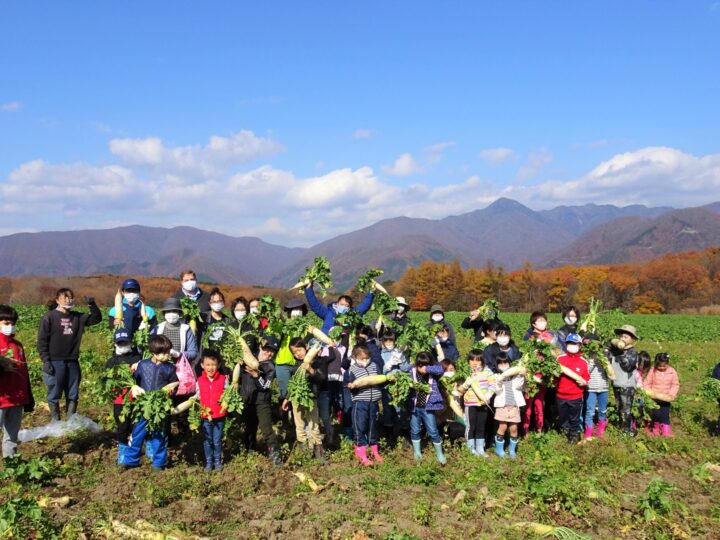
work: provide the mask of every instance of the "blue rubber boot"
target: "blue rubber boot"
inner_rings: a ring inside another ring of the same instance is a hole
[[[421,445],[421,441],[419,440],[411,440],[413,449],[414,459],[419,460],[423,459],[422,458]]]
[[[504,449],[504,438],[497,436],[496,435],[495,440],[495,452],[498,457],[504,458],[506,455]]]
[[[440,463],[440,464],[445,465],[447,462],[442,449],[442,443],[437,443],[433,442],[433,446],[434,446],[437,458]]]
[[[487,457],[487,454],[485,452],[485,440],[483,439],[476,439],[474,440],[475,446],[475,454],[480,457]]]
[[[516,451],[518,443],[518,439],[516,438],[510,438],[509,447],[509,455],[511,459],[515,459],[517,456]]]
[[[476,442],[478,442],[474,439],[467,439],[466,445],[468,449],[473,455],[477,455],[476,446]]]

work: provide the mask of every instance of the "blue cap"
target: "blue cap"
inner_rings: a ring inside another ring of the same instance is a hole
[[[132,340],[128,331],[124,328],[117,328],[114,333],[114,343],[123,342],[131,342]]]
[[[136,279],[130,278],[124,281],[122,285],[122,290],[136,289],[139,291],[140,289],[140,285],[139,283]]]
[[[582,339],[578,334],[574,333],[569,333],[571,334],[568,334],[565,340],[565,343],[570,342],[578,344],[582,344]]]

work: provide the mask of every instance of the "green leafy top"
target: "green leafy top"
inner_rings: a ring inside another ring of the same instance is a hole
[[[324,256],[314,258],[313,265],[305,268],[305,273],[301,276],[300,281],[308,280],[313,283],[318,285],[321,291],[323,297],[326,295],[327,289],[330,289],[333,285],[329,259]]]
[[[284,335],[290,337],[290,338],[303,337],[308,333],[308,328],[312,323],[311,319],[309,315],[304,315],[302,316],[294,317],[289,319],[284,322],[284,327],[283,331]]]
[[[437,325],[429,326],[425,323],[421,321],[410,321],[403,331],[397,341],[398,346],[407,350],[409,358],[412,360],[421,352],[429,352],[432,348],[434,339],[441,326]]]
[[[602,302],[594,297],[590,297],[588,304],[588,313],[583,316],[580,325],[585,331],[589,331],[595,333],[597,330],[598,317],[602,306]]]
[[[479,312],[482,318],[486,320],[499,318],[500,310],[500,304],[496,299],[492,298],[487,298],[484,302],[478,309]]]
[[[356,310],[351,309],[346,312],[335,317],[335,326],[330,331],[330,336],[332,339],[337,341],[342,333],[347,330],[353,334],[358,327],[364,324],[363,317]]]
[[[359,292],[367,292],[373,289],[373,283],[375,278],[383,274],[385,272],[381,269],[374,268],[369,270],[358,279],[355,289]]]
[[[522,354],[520,361],[526,370],[525,389],[531,397],[537,393],[540,384],[550,385],[561,373],[561,367],[556,358],[556,353],[551,344],[543,340],[534,337],[522,343],[520,350]],[[541,381],[536,380],[536,376],[540,377]]]
[[[194,300],[190,298],[186,297],[181,297],[180,302],[184,317],[186,317],[188,321],[201,321],[201,314],[200,309],[198,303]]]
[[[373,302],[373,309],[380,315],[397,312],[399,306],[395,298],[381,292],[378,292],[375,296]]]

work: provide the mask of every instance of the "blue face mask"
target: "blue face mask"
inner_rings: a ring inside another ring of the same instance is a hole
[[[336,312],[339,314],[343,314],[349,311],[349,307],[344,305],[340,305],[336,304],[335,307]]]

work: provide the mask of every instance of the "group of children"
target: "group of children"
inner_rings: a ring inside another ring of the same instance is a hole
[[[281,467],[280,438],[273,426],[281,419],[285,437],[292,440],[289,424],[292,417],[295,443],[325,463],[324,449],[336,444],[334,420],[340,425],[344,436],[353,441],[359,464],[381,463],[380,437],[390,446],[407,439],[416,459],[422,459],[422,434],[430,440],[438,461],[444,465],[443,437],[464,438],[471,453],[487,457],[486,448],[492,445],[497,456],[516,458],[520,436],[548,428],[547,413],[557,417],[557,426],[571,440],[605,435],[610,384],[614,391],[622,431],[634,435],[638,427],[632,413],[636,390],[643,387],[657,403],[646,431],[652,435],[670,435],[670,405],[679,391],[679,381],[666,353],[658,354],[651,368],[648,354],[634,350],[638,332],[629,324],[614,330],[617,336],[602,353],[608,360],[582,352],[596,336],[577,325],[580,313],[574,306],[563,311],[565,326],[555,332],[549,330],[545,313],[533,312],[525,339],[543,340],[562,351],[557,359],[563,370],[555,385],[547,386],[538,375],[529,389],[523,368],[511,367],[521,356],[508,325],[495,318],[484,320],[474,310],[462,325],[473,330],[484,347],[471,350],[466,358],[472,373],[468,380],[444,384],[444,377],[452,377],[460,357],[455,341],[455,332],[440,306],[432,306],[428,324],[437,333],[434,343],[411,359],[398,346],[398,338],[407,324],[409,307],[402,296],[397,298],[398,312],[385,314],[394,327],[379,324],[342,332],[333,343],[321,343],[310,336],[248,336],[241,370],[229,372],[225,360],[211,344],[221,338],[224,325],[246,331],[247,314],[257,311],[257,299],[236,298],[231,305],[232,317],[224,314],[225,298],[219,289],[207,293],[198,288],[195,273],[189,270],[181,274],[181,291],[163,303],[161,323],[140,296],[140,284],[134,279],[125,280],[120,289],[122,312],[116,306],[109,312],[109,324],[114,330],[114,353],[105,366],[130,365],[136,394],[166,388],[177,408],[190,398],[200,401],[205,471],[222,470],[223,435],[229,412],[219,403],[224,390],[232,385],[242,394],[242,442],[248,450],[256,449],[258,428],[273,464]],[[91,313],[73,311],[73,292],[62,288],[40,324],[38,342],[52,420],[60,420],[60,399],[65,395],[68,415],[75,413],[78,397],[80,339],[84,328],[102,320],[93,298],[86,298]],[[30,381],[21,345],[13,338],[18,315],[10,306],[0,306],[0,356],[10,351],[17,368],[0,374],[0,423],[4,429],[3,456],[14,454],[22,411],[33,409]],[[170,418],[150,430],[146,419],[133,422],[120,414],[127,398],[123,390],[114,401],[119,467],[139,466],[143,449],[155,468],[167,467]],[[326,306],[319,303],[310,284],[305,288],[306,303],[294,298],[283,307],[287,320],[308,313],[308,306],[323,320],[322,330],[328,335],[338,315],[353,309],[364,315],[373,303],[372,291],[356,309],[351,297],[344,295]],[[410,375],[415,386],[405,403],[393,404],[387,384],[377,382],[377,374],[391,377],[400,372]],[[181,298],[197,301],[205,323],[192,330],[183,316]],[[288,391],[298,370],[307,378],[312,406]],[[133,344],[133,333],[145,329],[151,333],[145,356]],[[462,418],[448,404],[452,399],[462,406]],[[273,384],[279,389],[279,408],[274,408]],[[188,428],[180,413],[178,427],[180,435]],[[210,332],[206,347],[201,347],[203,332]]]

